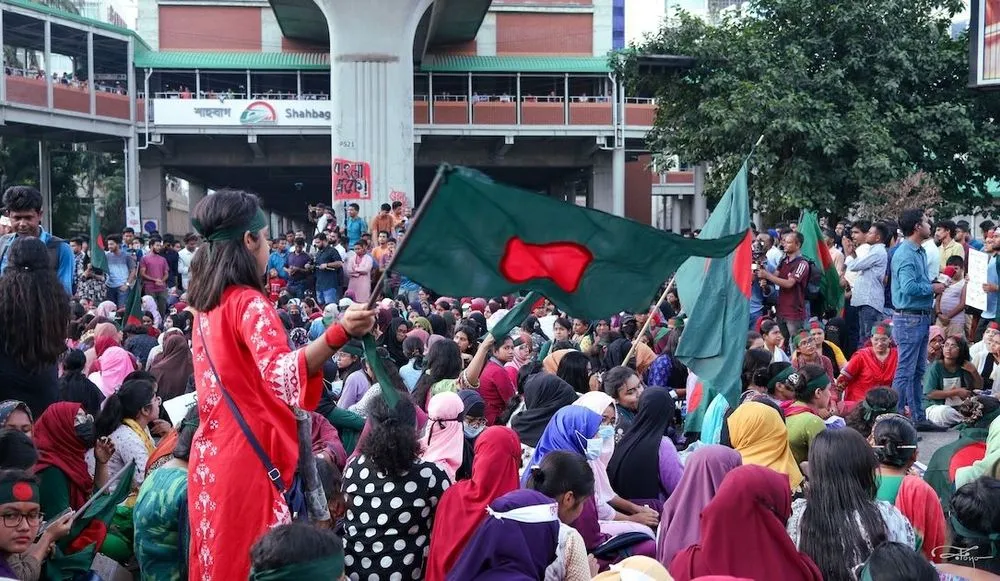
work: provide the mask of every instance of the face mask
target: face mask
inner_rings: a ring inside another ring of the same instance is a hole
[[[342,392],[343,385],[343,381],[338,380],[331,383],[330,388],[331,393],[335,398],[339,398]]]
[[[88,422],[75,426],[74,430],[77,436],[85,446],[87,448],[91,448],[95,446],[97,437],[96,434],[96,428],[93,421],[88,421]]]
[[[467,424],[463,424],[463,428],[464,434],[466,438],[473,439],[477,437],[484,431],[486,426],[476,426],[474,427]]]
[[[585,455],[587,460],[592,461],[599,458],[602,450],[604,441],[602,437],[599,436],[594,438],[586,440],[586,448]]]
[[[598,437],[604,441],[613,438],[615,431],[614,426],[610,425],[601,425],[598,431]]]

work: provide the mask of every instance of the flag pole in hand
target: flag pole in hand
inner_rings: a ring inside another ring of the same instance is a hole
[[[635,353],[638,343],[649,328],[653,315],[659,308],[674,285],[676,274],[674,274],[669,281],[665,289],[657,301],[650,310],[646,320],[642,327],[637,334],[632,343],[631,347],[621,365],[626,366]]]

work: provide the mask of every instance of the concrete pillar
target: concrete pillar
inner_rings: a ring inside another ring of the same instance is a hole
[[[38,148],[39,164],[39,190],[42,195],[43,204],[42,221],[42,227],[51,232],[52,224],[52,213],[53,205],[51,181],[51,156],[46,140],[40,140]]]
[[[272,211],[268,211],[269,220],[270,238],[276,238],[279,234],[281,229],[280,226],[280,217]]]
[[[613,150],[612,155],[612,213],[618,216],[624,217],[625,213],[625,157],[624,141],[621,146]]]
[[[194,208],[200,201],[206,197],[207,193],[207,189],[204,185],[193,182],[189,182],[188,189],[188,201],[189,213],[193,215]]]
[[[139,189],[137,200],[140,210],[140,218],[143,228],[147,220],[156,220],[162,232],[166,228],[167,208],[166,173],[163,167],[159,166],[141,167],[138,173]]]
[[[361,216],[368,219],[376,214],[381,204],[390,202],[390,191],[401,191],[413,200],[413,169],[414,163],[412,102],[413,98],[413,48],[415,32],[421,18],[433,0],[316,0],[317,4],[325,14],[330,31],[331,95],[338,96],[332,100],[331,142],[332,158],[368,163],[371,178],[358,186],[367,190],[365,198],[358,200]]]
[[[694,195],[692,213],[692,229],[699,229],[704,225],[707,220],[708,215],[707,208],[707,201],[704,193],[705,187],[706,165],[702,163],[695,166],[694,173]]]
[[[670,230],[677,234],[681,234],[682,224],[681,220],[682,204],[682,198],[675,196],[671,196],[670,213]]]
[[[594,162],[591,179],[591,195],[593,208],[610,213],[615,213],[614,186],[612,156],[611,152],[601,150],[596,152],[593,157]]]

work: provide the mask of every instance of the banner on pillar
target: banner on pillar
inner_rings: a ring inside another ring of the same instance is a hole
[[[126,227],[131,228],[137,233],[141,228],[140,208],[137,206],[128,206],[126,209]]]
[[[369,163],[365,162],[353,161],[334,157],[332,165],[333,169],[332,173],[334,201],[347,200],[371,200],[371,171]]]
[[[222,97],[214,99],[153,99],[152,121],[158,125],[203,126],[279,126],[330,127],[332,116],[332,109],[330,100],[259,100],[230,99]]]

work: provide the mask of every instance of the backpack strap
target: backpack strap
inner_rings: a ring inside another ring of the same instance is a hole
[[[229,393],[224,386],[209,353],[208,344],[205,340],[202,325],[205,316],[199,313],[198,320],[198,332],[202,342],[205,354],[224,400],[250,445],[267,472],[268,477],[279,493],[284,494],[286,489],[282,480],[280,471],[276,468],[249,426]]]

